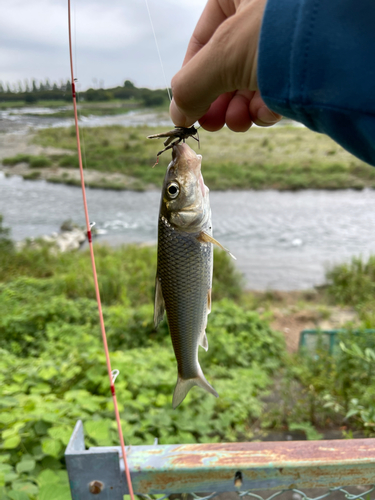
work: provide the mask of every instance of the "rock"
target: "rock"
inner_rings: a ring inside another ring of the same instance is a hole
[[[82,228],[72,223],[71,230],[62,230],[60,233],[54,232],[50,235],[46,235],[36,239],[34,238],[30,238],[16,243],[16,247],[20,252],[26,245],[30,245],[34,247],[40,247],[40,241],[51,244],[51,251],[55,253],[71,251],[79,249],[86,239],[86,231]]]
[[[84,230],[78,227],[75,227],[69,231],[64,231],[60,233],[54,233],[51,235],[42,237],[43,240],[56,245],[59,251],[62,252],[77,250],[83,244],[86,239],[86,235]]]

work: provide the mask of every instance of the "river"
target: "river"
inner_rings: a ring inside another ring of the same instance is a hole
[[[282,290],[308,289],[323,283],[327,267],[339,262],[348,261],[354,254],[366,257],[375,250],[374,230],[375,224],[375,190],[356,191],[352,190],[328,191],[305,190],[298,192],[259,191],[211,192],[214,236],[237,257],[236,266],[245,275],[247,288],[257,290],[275,289]],[[64,220],[71,219],[76,223],[84,225],[81,192],[79,188],[39,181],[26,181],[16,176],[7,178],[0,172],[0,212],[4,217],[4,225],[10,227],[15,240],[49,234],[58,230]],[[143,192],[121,192],[96,189],[88,189],[87,194],[91,219],[102,234],[95,240],[96,244],[106,242],[113,245],[135,242],[156,242],[160,193],[156,191]]]

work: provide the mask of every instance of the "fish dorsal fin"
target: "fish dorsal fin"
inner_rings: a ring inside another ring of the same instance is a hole
[[[207,233],[202,231],[197,238],[199,242],[211,243],[217,246],[228,253],[234,260],[237,260],[235,256],[227,249],[217,241],[217,240]]]
[[[162,293],[161,282],[158,276],[157,274],[155,281],[155,291],[154,314],[154,324],[156,329],[162,320],[164,315],[165,309],[165,305],[163,295]]]

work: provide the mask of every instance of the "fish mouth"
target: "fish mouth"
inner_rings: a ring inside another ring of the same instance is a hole
[[[184,171],[188,171],[193,172],[197,179],[201,192],[203,198],[205,198],[207,191],[203,178],[201,171],[201,164],[202,156],[197,154],[185,143],[181,143],[174,146],[172,152],[172,161],[176,168],[177,167],[180,173]]]
[[[185,143],[181,143],[173,146],[172,155],[172,162],[176,168],[177,167],[180,172],[187,171],[192,171],[198,180],[201,175],[201,164],[202,156],[197,154]]]
[[[186,159],[187,161],[192,160],[200,160],[201,156],[196,154],[186,143],[181,143],[173,146],[172,155],[172,159],[176,162],[180,160],[181,159]]]

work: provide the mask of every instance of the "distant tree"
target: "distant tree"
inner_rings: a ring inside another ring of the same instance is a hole
[[[23,93],[22,82],[20,80],[17,82],[18,86],[18,93]]]
[[[82,93],[82,95],[86,100],[91,102],[94,101],[107,101],[113,99],[114,95],[113,97],[113,93],[106,90],[89,88],[85,93]]]
[[[50,89],[51,91],[51,85],[48,78],[47,77],[45,84],[45,90],[49,91]]]
[[[57,84],[55,83],[54,82],[52,90],[54,91],[58,91],[59,90]]]
[[[0,81],[0,93],[4,93],[4,89],[2,81]]]
[[[36,80],[34,78],[32,81],[32,92],[36,92],[38,91],[37,84]]]
[[[29,104],[36,103],[38,100],[37,95],[33,93],[27,92],[25,95],[25,102]]]
[[[11,88],[9,82],[6,82],[6,92],[8,93],[12,93]]]
[[[124,83],[124,87],[128,89],[134,89],[135,87],[135,86],[130,80],[126,80]]]
[[[29,92],[30,91],[28,79],[26,79],[24,80],[25,88],[25,92]]]

